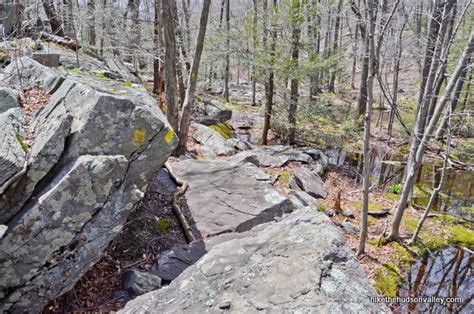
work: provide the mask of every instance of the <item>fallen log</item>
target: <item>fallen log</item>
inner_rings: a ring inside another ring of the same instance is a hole
[[[39,39],[42,39],[46,41],[55,43],[59,45],[63,46],[75,51],[81,48],[81,46],[74,40],[68,37],[62,37],[48,33],[47,33],[43,31],[39,33]]]
[[[376,211],[368,211],[368,215],[375,217],[382,217],[390,213],[390,208],[384,208],[384,209]]]

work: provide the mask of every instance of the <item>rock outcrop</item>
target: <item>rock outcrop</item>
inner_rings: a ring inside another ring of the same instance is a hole
[[[197,228],[204,238],[230,232],[241,232],[246,231],[257,225],[271,221],[276,217],[293,210],[293,205],[289,200],[278,193],[270,184],[271,177],[250,163],[238,164],[223,160],[186,160],[173,164],[173,169],[178,177],[189,184],[189,188],[186,194],[187,203],[195,221]]]
[[[7,165],[10,172],[7,176],[16,178],[3,185],[0,195],[0,224],[9,227],[0,242],[0,309],[15,312],[40,312],[49,301],[70,290],[83,274],[101,257],[101,253],[110,241],[121,229],[134,204],[141,198],[151,175],[159,170],[177,144],[177,139],[154,100],[142,88],[129,88],[115,82],[83,73],[76,76],[54,71],[28,58],[22,58],[20,63],[15,62],[8,66],[0,79],[11,86],[22,82],[22,87],[36,85],[51,95],[48,105],[35,115],[30,124],[30,131],[33,135],[33,143],[23,154],[16,138],[8,137],[8,143],[3,136],[0,143],[0,152],[8,152],[9,156],[24,156],[26,167],[21,174],[21,159],[5,158],[19,164]],[[0,164],[2,180],[5,173],[3,158]],[[19,71],[15,68],[16,64],[23,65]]]
[[[340,232],[324,214],[315,212],[312,208],[305,208],[288,215],[280,221],[259,226],[249,231],[239,234],[235,238],[213,246],[208,253],[195,264],[187,269],[167,287],[143,295],[128,303],[120,313],[203,313],[214,312],[251,313],[262,311],[279,313],[290,312],[308,313],[313,312],[326,313],[391,312],[384,304],[370,303],[370,297],[376,295],[359,264],[346,244]]]

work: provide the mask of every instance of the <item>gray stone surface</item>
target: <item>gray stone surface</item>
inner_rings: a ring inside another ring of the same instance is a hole
[[[244,162],[250,162],[258,166],[263,167],[278,168],[283,166],[290,162],[298,162],[312,165],[313,168],[317,168],[319,172],[323,172],[327,164],[327,160],[322,152],[314,149],[304,148],[292,148],[288,146],[281,146],[269,146],[241,152],[229,158],[229,160],[237,163]]]
[[[0,87],[0,114],[10,109],[19,107],[20,96],[19,92],[13,89],[1,86]]]
[[[261,311],[268,313],[387,313],[391,311],[383,304],[371,303],[369,298],[376,295],[367,278],[339,231],[327,217],[309,208],[305,208],[288,215],[280,221],[257,227],[253,230],[243,233],[239,237],[216,245],[195,264],[187,269],[174,281],[168,286],[141,296],[129,302],[119,313],[218,313],[224,310],[233,313],[255,313]]]
[[[196,102],[196,113],[195,122],[201,124],[206,125],[210,125],[220,123],[224,123],[232,118],[232,110],[224,108],[214,102],[210,101],[206,101],[202,102]]]
[[[143,272],[133,269],[126,272],[123,276],[123,288],[131,294],[134,295],[141,295],[146,293],[160,288],[162,281],[160,277],[154,274],[147,272]]]
[[[203,149],[212,156],[226,156],[234,154],[236,150],[235,151],[234,143],[225,139],[218,133],[207,126],[195,123],[193,126],[194,131],[192,135],[194,139],[203,145]]]
[[[25,167],[26,153],[21,143],[22,139],[21,131],[22,129],[22,114],[19,108],[13,108],[0,114],[0,196],[10,183],[12,178]],[[1,212],[0,215],[0,224],[1,220]]]
[[[291,202],[276,191],[269,182],[270,176],[250,164],[237,164],[222,160],[188,160],[173,164],[173,169],[178,177],[189,184],[189,188],[185,195],[190,209],[198,229],[204,238],[228,232],[243,232],[259,224],[273,220],[274,218],[292,210],[293,206]]]
[[[119,233],[135,203],[141,199],[151,175],[160,169],[178,143],[177,139],[155,101],[143,88],[130,89],[110,80],[99,79],[93,74],[83,74],[60,79],[61,74],[43,66],[28,58],[22,58],[21,63],[25,66],[18,72],[11,65],[4,70],[9,84],[14,84],[21,79],[16,74],[21,73],[24,86],[41,85],[51,93],[50,102],[34,118],[30,125],[35,137],[26,159],[28,167],[15,183],[0,193],[0,223],[9,227],[0,242],[0,311],[23,312],[41,312],[46,303],[70,290],[86,271],[99,260],[108,243]],[[6,143],[2,137],[0,147]]]
[[[291,192],[290,190],[290,199],[295,206],[296,208],[300,208],[307,207],[307,206],[314,207],[316,204],[316,199],[307,193],[303,191],[296,191],[292,190]]]
[[[200,241],[189,244],[179,245],[162,253],[158,258],[153,268],[153,272],[157,274],[162,280],[171,281],[177,277],[187,268],[192,265],[204,255],[207,253],[204,242]]]
[[[307,192],[310,195],[316,198],[325,198],[328,194],[324,188],[324,184],[321,178],[317,175],[313,173],[309,170],[303,167],[295,169],[294,174],[295,180],[298,185],[302,190]]]

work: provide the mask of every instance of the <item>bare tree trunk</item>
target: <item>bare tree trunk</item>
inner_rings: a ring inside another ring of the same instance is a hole
[[[393,79],[393,100],[390,112],[388,125],[387,132],[390,138],[392,136],[393,122],[394,120],[395,112],[394,112],[398,105],[398,93],[400,65],[400,61],[402,54],[402,36],[406,23],[404,23],[401,28],[398,35],[397,49],[398,49],[396,57],[394,64]]]
[[[376,9],[374,0],[368,0],[369,26],[369,33],[365,40],[365,45],[369,47],[364,50],[369,51],[369,72],[367,84],[367,97],[368,95],[367,107],[365,111],[364,124],[364,146],[363,151],[364,155],[363,174],[363,203],[361,216],[359,245],[357,255],[364,254],[368,230],[368,213],[370,181],[371,166],[370,157],[370,130],[372,107],[374,101],[373,88],[373,84],[376,71],[376,62],[374,36],[375,31]]]
[[[256,104],[256,69],[257,71],[256,64],[256,57],[258,46],[258,36],[257,29],[258,23],[257,25],[258,19],[258,11],[257,0],[253,0],[253,8],[254,12],[253,27],[252,31],[253,39],[253,55],[252,76],[252,105],[255,106]],[[267,0],[264,0],[265,4]],[[266,12],[263,13],[266,14]]]
[[[297,75],[299,64],[299,45],[301,29],[300,26],[301,13],[300,10],[300,0],[293,0],[291,7],[292,28],[291,51],[291,58],[292,78],[290,84],[290,100],[288,117],[289,127],[288,144],[292,146],[295,142],[296,130],[296,116],[299,96],[298,91],[299,83]]]
[[[88,17],[89,41],[90,49],[95,53],[97,53],[96,40],[95,19],[95,0],[88,0],[87,5]]]
[[[338,45],[338,40],[340,24],[342,6],[343,2],[342,0],[339,0],[336,16],[335,23],[335,31],[334,35],[333,52],[331,53],[335,54],[337,53]],[[334,92],[335,90],[335,81],[336,75],[337,63],[333,68],[330,80],[329,87],[329,92]]]
[[[177,97],[177,84],[176,61],[176,49],[175,26],[175,21],[172,7],[174,1],[170,0],[162,0],[162,15],[161,19],[163,24],[163,29],[165,49],[165,60],[164,64],[165,76],[166,103],[167,111],[167,117],[170,124],[176,133],[178,130],[179,116],[179,109]]]
[[[472,31],[470,37],[463,53],[459,60],[456,68],[448,82],[443,95],[435,109],[432,117],[420,140],[419,144],[414,151],[409,153],[415,156],[411,157],[412,161],[411,163],[407,165],[406,177],[401,194],[400,199],[397,205],[397,210],[393,219],[391,232],[388,238],[395,240],[399,238],[399,231],[401,220],[405,210],[409,195],[413,187],[415,176],[421,164],[425,150],[432,133],[438,122],[440,116],[444,107],[451,97],[456,84],[465,68],[467,66],[467,62],[474,50],[474,31]],[[417,119],[415,123],[415,129],[417,128],[417,124],[421,122]]]
[[[443,136],[448,123],[450,112],[454,113],[462,91],[467,70],[464,70],[460,78],[457,83],[455,88],[454,95],[451,100],[447,110],[441,122],[441,123],[436,132],[435,139],[440,140]]]
[[[57,14],[57,12],[53,2],[53,0],[43,0],[42,2],[44,10],[51,26],[52,32],[54,34],[63,37],[64,35],[64,30],[63,32],[61,21]]]
[[[184,153],[186,150],[186,145],[193,108],[194,99],[198,76],[199,66],[202,54],[207,26],[211,0],[204,0],[203,8],[201,13],[200,22],[194,57],[188,81],[188,87],[186,91],[186,95],[182,111],[180,124],[178,153]]]
[[[270,129],[271,124],[271,120],[273,108],[274,88],[274,69],[273,69],[275,62],[276,46],[277,34],[276,30],[276,26],[273,22],[271,31],[272,35],[272,40],[270,53],[271,59],[271,63],[270,68],[268,71],[268,81],[266,85],[266,101],[265,108],[264,125],[262,135],[262,144],[267,146],[268,142],[268,133]],[[273,0],[273,14],[277,14],[277,0]]]
[[[224,88],[224,97],[226,102],[229,102],[229,87],[230,65],[230,0],[226,0],[226,40],[225,67]]]
[[[164,85],[163,74],[163,65],[162,61],[163,55],[163,38],[161,16],[161,0],[155,0],[155,12],[154,19],[155,17],[154,26],[154,33],[155,53],[153,63],[154,74],[153,89],[153,93],[159,94],[159,107],[163,108],[164,99],[163,98]]]
[[[365,49],[364,54],[362,61],[362,66],[360,78],[360,83],[358,95],[357,100],[357,108],[355,113],[355,117],[358,118],[365,113],[366,108],[367,104],[367,83],[369,68],[369,52],[367,49],[367,45],[365,45]],[[361,37],[365,43],[367,34],[366,33],[366,28],[363,22],[363,18],[359,8],[355,1],[351,0],[351,9],[357,18]]]

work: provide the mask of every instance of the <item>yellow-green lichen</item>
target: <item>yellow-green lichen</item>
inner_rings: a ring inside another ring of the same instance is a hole
[[[216,124],[210,125],[209,128],[210,128],[219,134],[225,139],[229,139],[233,137],[233,131],[231,127],[224,123],[218,123]]]
[[[66,72],[69,74],[78,74],[82,73],[82,70],[79,68],[74,68],[70,69],[66,69]]]
[[[168,144],[170,144],[172,140],[174,135],[174,132],[171,128],[166,134],[164,138],[165,142]]]
[[[107,79],[108,78],[103,72],[97,71],[95,73],[96,77],[103,79]]]
[[[284,170],[280,172],[278,178],[278,182],[281,183],[285,184],[289,183],[291,179],[291,175],[288,171]]]
[[[125,81],[121,83],[123,84],[122,85],[129,88],[133,87],[133,83],[129,81]]]
[[[140,146],[144,144],[145,140],[145,130],[138,128],[136,129],[135,129],[133,133],[133,137],[134,143],[138,146]]]
[[[16,138],[20,145],[22,149],[25,153],[28,151],[28,147],[23,138],[20,134],[16,134]]]

